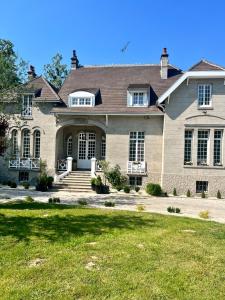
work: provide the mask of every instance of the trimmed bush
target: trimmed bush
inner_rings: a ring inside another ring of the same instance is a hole
[[[8,180],[7,183],[7,184],[10,188],[11,186],[12,181]]]
[[[203,191],[202,190],[201,197],[202,198],[206,198],[205,192]]]
[[[114,207],[115,205],[115,203],[111,201],[105,201],[104,205],[106,206],[104,207]]]
[[[175,187],[173,190],[173,196],[177,196],[177,192]]]
[[[141,212],[145,210],[145,206],[142,204],[137,204],[136,209],[137,207],[137,211]]]
[[[217,198],[220,199],[222,198],[221,193],[218,189],[217,194]]]
[[[128,186],[124,186],[124,189],[123,189],[125,193],[130,193],[130,187]]]
[[[11,182],[10,188],[11,187],[12,188],[16,188],[17,186],[18,185],[14,182]]]
[[[53,197],[52,199],[53,203],[60,203],[60,198],[58,197]]]
[[[37,180],[36,190],[39,191],[40,191],[44,192],[48,190],[48,178],[46,174],[42,174],[42,176],[41,174]]]
[[[116,186],[116,190],[119,191],[120,191],[124,188],[120,185],[118,186]]]
[[[30,185],[28,182],[23,182],[22,184],[24,188],[25,189],[29,189]]]
[[[188,188],[186,195],[187,197],[191,197],[191,193],[189,189]]]
[[[51,198],[49,198],[48,201],[48,203],[52,204],[53,203],[53,199]]]
[[[180,213],[181,212],[180,208],[175,208],[175,213]]]
[[[161,186],[158,184],[151,183],[147,184],[146,188],[146,192],[151,195],[154,196],[160,196],[162,192]]]
[[[34,201],[34,199],[30,196],[26,196],[25,199],[25,201],[29,203],[33,203]]]
[[[175,208],[170,206],[167,208],[167,211],[170,213],[174,213],[175,212]]]
[[[202,210],[199,214],[199,217],[205,219],[209,219],[209,211],[207,210],[203,211]]]
[[[80,199],[79,201],[78,199],[78,204],[82,206],[84,206],[88,204],[86,200],[84,199]]]
[[[96,188],[96,178],[91,178],[91,185],[93,192]]]
[[[139,192],[140,191],[140,187],[139,186],[135,186],[135,192]]]
[[[111,184],[113,188],[115,188],[119,186],[123,186],[122,187],[127,183],[127,177],[121,174],[120,168],[119,165],[116,165],[116,166],[112,168],[108,171],[107,171],[105,175],[107,180]]]

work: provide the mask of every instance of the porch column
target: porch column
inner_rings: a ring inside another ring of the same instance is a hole
[[[91,176],[92,178],[97,176],[95,175],[96,169],[96,158],[92,158],[91,161]]]
[[[72,170],[72,164],[73,158],[71,157],[67,157],[67,171],[71,172]]]

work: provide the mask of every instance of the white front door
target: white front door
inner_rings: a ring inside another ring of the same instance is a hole
[[[95,133],[81,132],[80,134],[79,132],[78,143],[78,153],[77,168],[82,169],[91,169],[91,158],[95,157],[96,147],[96,137]]]

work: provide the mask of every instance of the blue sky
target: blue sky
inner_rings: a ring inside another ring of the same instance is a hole
[[[171,63],[185,69],[203,58],[225,66],[225,0],[219,0],[210,1],[194,0],[185,1],[179,0],[161,1],[135,0],[63,0],[1,0],[0,9],[0,38],[10,39],[14,44],[18,54],[35,66],[39,74],[44,64],[48,63],[53,55],[57,52],[62,53],[65,63],[69,63],[73,48],[77,50],[80,62],[85,65],[92,64],[147,63],[158,63],[162,48],[167,46]],[[127,51],[121,53],[121,49],[129,41]]]

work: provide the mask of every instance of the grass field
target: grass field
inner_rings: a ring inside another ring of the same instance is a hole
[[[30,204],[0,204],[0,300],[29,299],[86,299],[95,300],[109,299],[128,300],[175,299],[211,299],[216,300],[225,299],[225,225],[205,221],[146,213],[91,209],[58,205],[32,203]]]

